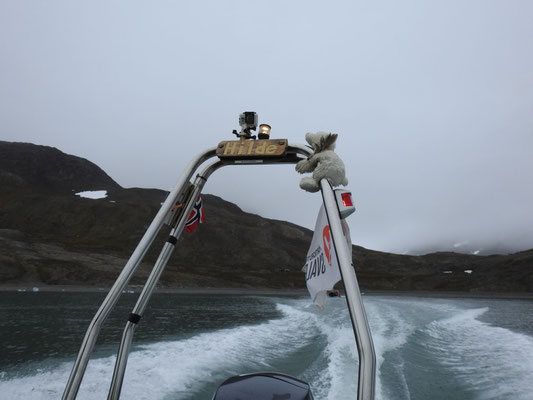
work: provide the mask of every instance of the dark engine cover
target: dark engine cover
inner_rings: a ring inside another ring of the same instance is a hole
[[[309,385],[305,382],[287,375],[278,373],[255,373],[244,375],[236,376],[229,378],[220,385],[212,400],[313,400]]]

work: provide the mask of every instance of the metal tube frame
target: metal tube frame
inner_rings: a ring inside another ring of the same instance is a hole
[[[345,295],[356,340],[359,358],[358,389],[358,400],[370,400],[374,399],[375,391],[375,368],[376,358],[370,329],[366,315],[352,261],[351,252],[345,244],[346,242],[341,224],[341,220],[335,194],[328,180],[322,179],[320,183],[323,200],[328,221],[331,231],[343,284],[345,289]]]
[[[198,167],[206,160],[214,156],[217,148],[211,148],[194,158],[187,166],[181,178],[170,193],[151,223],[144,235],[98,310],[92,320],[85,335],[76,360],[70,375],[63,395],[62,400],[71,400],[75,399],[80,386],[91,354],[102,326],[105,321],[132,277],[163,224],[166,216],[175,203],[183,193],[185,185]]]
[[[218,162],[211,165],[201,174],[197,176],[187,197],[183,203],[183,210],[180,217],[171,231],[169,238],[165,244],[157,261],[144,287],[125,327],[119,348],[116,362],[108,396],[108,400],[112,400],[119,399],[128,358],[133,338],[134,331],[155,289],[157,283],[184,229],[187,218],[191,211],[199,194],[211,173],[224,164]]]
[[[219,168],[228,165],[294,164],[303,158],[311,155],[310,149],[301,145],[293,145],[288,148],[287,155],[278,159],[228,160],[218,161],[208,166],[202,173],[197,175],[190,191],[190,179],[199,166],[208,159],[216,156],[214,147],[200,154],[189,163],[184,173],[168,196],[119,276],[90,323],[65,389],[62,400],[72,400],[76,398],[90,357],[102,325],[114,307],[158,233],[171,209],[177,201],[182,200],[183,210],[173,226],[169,239],[165,244],[146,282],[135,306],[126,324],[120,344],[109,393],[108,400],[119,399],[134,332],[147,304],[184,228],[188,216],[197,198],[210,175]],[[329,182],[324,179],[320,182],[323,200],[334,243],[342,243],[336,249],[342,279],[346,294],[346,299],[355,336],[359,359],[358,389],[357,400],[373,400],[375,388],[375,352],[350,253],[344,243],[340,217],[333,190]]]

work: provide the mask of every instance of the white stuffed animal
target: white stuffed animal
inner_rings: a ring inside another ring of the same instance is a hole
[[[343,162],[338,155],[334,152],[336,140],[338,136],[337,134],[321,132],[315,133],[307,133],[305,137],[310,146],[314,150],[314,154],[304,160],[299,161],[296,165],[296,171],[300,173],[312,172],[312,176],[301,178],[300,187],[309,192],[316,192],[320,190],[320,179],[327,178],[333,186],[347,185],[348,181],[345,174],[345,167]]]

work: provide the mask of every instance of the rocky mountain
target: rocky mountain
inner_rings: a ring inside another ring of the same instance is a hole
[[[158,189],[123,188],[96,165],[85,159],[66,154],[54,148],[26,143],[0,142],[0,285],[80,285],[109,286],[116,278],[158,210],[167,193]],[[159,283],[166,287],[217,287],[296,288],[306,286],[301,270],[312,235],[310,230],[287,222],[268,219],[242,211],[238,206],[213,195],[202,195],[207,221],[192,234],[183,234]],[[410,290],[533,292],[533,250],[509,255],[478,256],[452,253],[437,253],[419,256],[389,254],[353,246],[353,257],[359,283],[363,290]],[[165,227],[131,283],[143,284],[168,234]],[[106,190],[107,197],[99,199],[82,198],[75,193],[87,190]]]

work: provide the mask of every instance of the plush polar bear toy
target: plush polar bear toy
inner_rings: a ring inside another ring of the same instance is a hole
[[[347,185],[348,181],[345,174],[345,167],[343,162],[338,155],[334,152],[336,140],[338,136],[337,134],[322,132],[315,133],[307,133],[305,137],[310,146],[314,150],[314,154],[304,160],[298,162],[295,167],[297,172],[302,173],[312,172],[312,176],[301,178],[300,187],[309,192],[316,192],[320,190],[320,180],[324,178],[328,179],[333,186]]]

